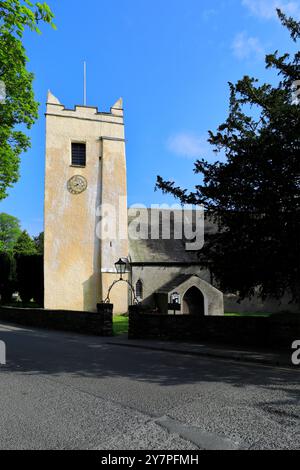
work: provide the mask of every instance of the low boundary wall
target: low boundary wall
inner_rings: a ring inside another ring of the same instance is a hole
[[[11,307],[0,307],[0,321],[12,323],[19,325],[65,331],[73,332],[92,335],[109,337],[113,335],[113,306],[110,304],[99,304],[97,313],[82,312],[74,311],[65,311],[37,309],[27,309]]]
[[[153,339],[181,341],[192,341],[196,342],[205,341],[241,346],[268,348],[279,349],[291,348],[291,344],[296,340],[300,340],[300,315],[276,315],[272,318],[246,317],[204,317],[175,315],[177,316],[143,313],[135,306],[130,308],[129,321],[129,339]]]

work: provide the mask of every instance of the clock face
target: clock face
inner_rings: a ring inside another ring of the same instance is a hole
[[[72,194],[76,194],[74,195],[80,194],[86,190],[87,188],[87,181],[83,176],[77,175],[75,176],[74,176],[69,180],[67,185],[68,189],[68,191]]]

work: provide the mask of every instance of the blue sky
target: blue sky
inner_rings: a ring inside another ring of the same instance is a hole
[[[265,80],[274,80],[272,73],[264,69],[264,54],[278,49],[283,52],[291,49],[291,40],[276,18],[275,7],[280,6],[295,17],[300,18],[300,2],[295,0],[115,0],[108,2],[101,0],[47,0],[56,15],[57,32],[43,26],[41,37],[28,32],[24,39],[30,61],[28,66],[36,75],[34,86],[37,100],[41,103],[39,119],[31,131],[32,149],[22,157],[21,179],[9,193],[9,197],[0,203],[0,212],[6,212],[18,217],[25,228],[34,235],[43,230],[44,157],[45,151],[45,105],[47,90],[51,90],[65,106],[72,107],[83,102],[82,81],[83,60],[88,62],[88,105],[98,106],[101,111],[107,111],[120,96],[124,97],[126,126],[129,204],[174,203],[171,198],[154,191],[157,174],[176,181],[179,185],[190,188],[198,181],[193,172],[193,163],[198,156],[214,157],[206,142],[208,129],[214,130],[225,119],[228,108],[228,81],[236,81],[246,74]]]

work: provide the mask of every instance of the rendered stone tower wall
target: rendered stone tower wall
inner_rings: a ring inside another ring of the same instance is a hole
[[[55,310],[68,310],[96,312],[98,303],[105,298],[109,286],[116,278],[114,264],[119,258],[128,256],[126,171],[125,141],[122,102],[120,99],[112,108],[110,113],[99,113],[97,108],[91,107],[76,106],[74,110],[67,109],[49,92],[47,101],[46,124],[45,214],[45,308]],[[123,238],[107,239],[102,242],[99,237],[99,208],[101,204],[112,204],[119,224],[122,228]],[[112,292],[111,300],[114,304],[115,313],[123,313],[128,311],[128,293],[126,284],[121,284]],[[86,143],[86,167],[73,167],[71,159],[71,142]],[[82,193],[75,195],[70,193],[67,188],[68,180],[77,174],[86,178],[89,187]]]

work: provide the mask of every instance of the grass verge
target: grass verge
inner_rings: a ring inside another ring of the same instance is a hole
[[[264,313],[266,312],[258,313],[250,313],[244,312],[242,313],[225,313],[225,316],[230,317],[264,317],[266,318],[271,316],[273,314],[269,313]]]
[[[128,326],[129,320],[127,316],[121,315],[117,315],[119,316],[114,316],[113,321],[113,332],[114,336],[117,336],[122,335],[128,333]]]
[[[44,308],[40,305],[34,302],[24,302],[26,303],[19,301],[21,302],[16,301],[18,302],[8,302],[1,304],[0,302],[0,306],[5,307],[21,308],[32,309],[40,309]]]

